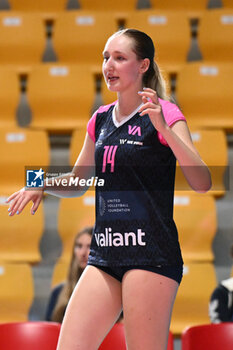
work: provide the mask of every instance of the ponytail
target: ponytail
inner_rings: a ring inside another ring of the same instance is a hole
[[[166,100],[169,100],[169,97],[167,93],[167,85],[165,80],[163,77],[159,67],[155,61],[154,60],[152,64],[151,62],[148,71],[144,74],[143,81],[144,86],[152,89],[156,91],[159,98]]]

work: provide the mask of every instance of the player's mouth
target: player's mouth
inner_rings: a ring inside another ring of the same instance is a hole
[[[107,79],[108,82],[111,83],[116,81],[120,78],[119,77],[115,76],[108,76]]]

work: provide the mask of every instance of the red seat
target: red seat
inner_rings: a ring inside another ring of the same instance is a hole
[[[182,350],[204,350],[208,349],[215,350],[233,350],[233,323],[221,323],[219,324],[212,324],[190,327],[185,330],[182,335]]]
[[[60,324],[56,323],[46,322],[21,322],[19,323],[6,323],[0,324],[0,349],[9,350],[56,350],[56,348],[60,330]]]
[[[127,350],[125,338],[124,325],[121,323],[116,323],[110,331],[102,343],[98,350]],[[174,350],[173,343],[173,336],[171,332],[169,332],[169,334],[168,345],[167,350]]]
[[[99,348],[99,350],[125,350],[127,349],[126,345],[124,329],[124,325],[121,323],[116,323],[110,331],[102,343]]]
[[[171,331],[169,332],[168,343],[167,350],[174,350],[174,341],[172,332]]]

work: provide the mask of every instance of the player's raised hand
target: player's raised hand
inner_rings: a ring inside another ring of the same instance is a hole
[[[162,112],[162,108],[159,102],[157,94],[153,89],[149,88],[143,88],[143,91],[139,91],[138,93],[142,98],[143,105],[141,107],[138,112],[139,112],[142,117],[143,115],[148,114],[154,126],[157,130],[158,131],[162,133],[163,131],[167,126],[167,125]]]
[[[10,203],[9,210],[8,208],[9,216],[13,216],[15,214],[20,214],[27,204],[32,200],[33,204],[31,208],[31,214],[34,215],[42,199],[43,195],[43,189],[31,189],[29,190],[25,188],[22,188],[22,189],[14,193],[10,196],[7,198],[6,203]]]

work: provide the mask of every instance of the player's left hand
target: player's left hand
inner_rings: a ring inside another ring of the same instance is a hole
[[[148,114],[152,123],[158,132],[162,133],[168,126],[164,118],[161,105],[160,105],[156,91],[150,88],[143,88],[143,91],[139,91],[138,93],[142,98],[143,105],[141,107],[138,112],[139,112],[142,117],[146,114]]]

